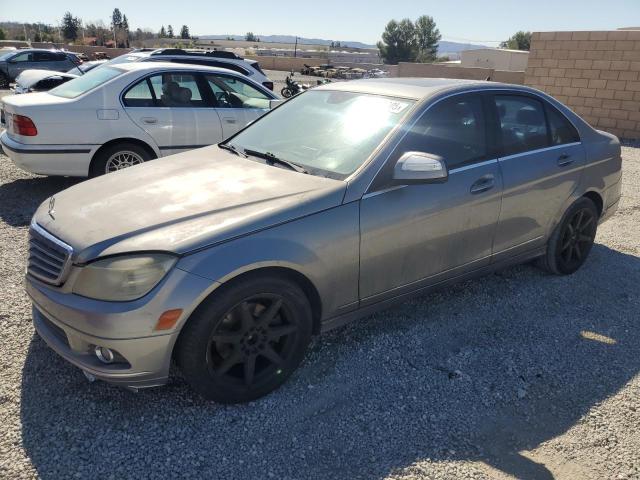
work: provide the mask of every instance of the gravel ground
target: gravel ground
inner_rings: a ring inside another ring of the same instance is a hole
[[[519,478],[640,479],[640,288],[640,148],[625,147],[624,152],[624,197],[618,215],[601,227],[591,257],[582,270],[570,277],[551,277],[526,264],[414,300],[328,334],[315,341],[304,364],[282,388],[262,400],[240,406],[222,406],[201,400],[177,377],[166,387],[133,393],[98,382],[90,385],[79,370],[60,359],[33,332],[29,302],[22,285],[29,218],[38,204],[54,193],[73,184],[77,180],[39,177],[22,172],[0,154],[0,348],[0,478],[137,478],[310,479],[379,478],[402,479]]]

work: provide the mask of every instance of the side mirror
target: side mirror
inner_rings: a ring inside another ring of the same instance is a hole
[[[394,183],[403,184],[438,182],[445,182],[448,176],[448,172],[443,158],[439,156],[422,152],[405,152],[397,162],[394,168],[393,177]]]

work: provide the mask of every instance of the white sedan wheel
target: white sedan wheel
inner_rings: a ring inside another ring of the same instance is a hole
[[[145,160],[137,153],[132,151],[124,150],[126,151],[119,151],[110,156],[107,160],[105,167],[105,173],[109,173],[136,165],[144,163]]]

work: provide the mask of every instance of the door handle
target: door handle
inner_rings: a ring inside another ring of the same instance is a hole
[[[232,124],[236,124],[237,122],[237,120],[233,118],[224,118],[225,123]]]
[[[570,164],[574,161],[572,157],[568,154],[561,154],[557,161],[558,166],[565,166]]]
[[[141,120],[143,123],[148,124],[156,124],[158,120],[154,117],[142,117]]]
[[[473,183],[470,189],[470,194],[477,194],[485,192],[492,189],[495,185],[495,181],[493,175],[489,176],[486,176],[479,179]]]

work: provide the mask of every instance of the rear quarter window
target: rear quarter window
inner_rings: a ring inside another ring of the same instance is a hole
[[[92,70],[82,76],[75,78],[64,84],[49,91],[50,94],[65,98],[75,98],[101,85],[122,74],[123,70],[109,67],[105,67]]]

